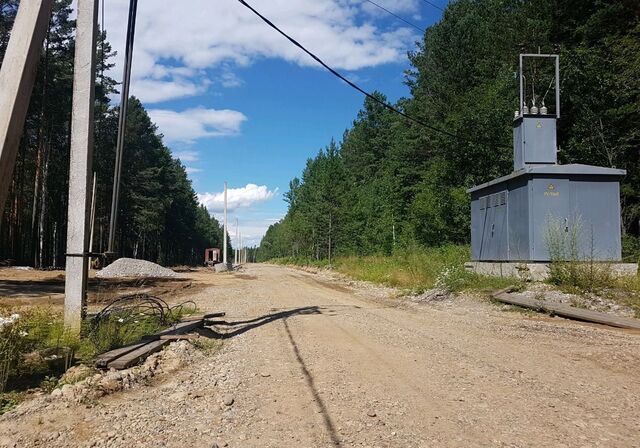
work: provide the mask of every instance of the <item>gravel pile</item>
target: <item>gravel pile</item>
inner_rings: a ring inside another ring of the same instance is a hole
[[[125,258],[120,258],[109,265],[100,271],[96,273],[96,277],[101,278],[141,277],[158,278],[173,278],[179,275],[172,270],[151,262],[144,260]]]

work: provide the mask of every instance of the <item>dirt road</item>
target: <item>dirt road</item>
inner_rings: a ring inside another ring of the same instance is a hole
[[[87,446],[132,447],[314,447],[337,446],[397,447],[480,446],[529,447],[640,447],[640,334],[509,311],[481,300],[461,298],[426,304],[401,304],[378,289],[353,287],[319,276],[281,267],[255,265],[240,274],[218,276],[194,298],[202,309],[227,311],[227,316],[212,328],[225,339],[220,352],[199,355],[194,362],[152,384],[104,398],[89,405],[51,404],[47,409],[17,418],[9,416],[0,419],[0,446],[82,447]]]

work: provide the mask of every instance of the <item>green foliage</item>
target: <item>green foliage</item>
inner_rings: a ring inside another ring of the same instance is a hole
[[[33,308],[16,311],[3,310],[0,314],[4,316],[16,316],[13,322],[3,325],[0,329],[0,368],[2,376],[0,380],[0,393],[3,389],[11,375],[29,375],[54,368],[58,368],[64,371],[70,367],[81,344],[80,338],[64,326],[61,314],[44,308]]]
[[[4,415],[3,414],[12,410],[17,406],[18,402],[18,401],[5,394],[0,394],[0,415]]]
[[[635,237],[628,234],[622,235],[622,257],[625,262],[636,263],[640,263],[640,237]]]

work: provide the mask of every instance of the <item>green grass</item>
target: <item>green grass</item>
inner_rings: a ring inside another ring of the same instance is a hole
[[[169,314],[162,323],[156,316],[140,314],[140,310],[133,312],[129,308],[102,320],[96,324],[86,321],[83,326],[82,334],[78,335],[65,327],[62,313],[48,308],[31,307],[16,310],[10,309],[0,309],[0,316],[20,315],[18,319],[7,325],[0,326],[0,415],[14,406],[20,393],[24,391],[38,386],[45,390],[57,387],[59,377],[78,361],[88,364],[92,363],[96,355],[115,348],[135,342],[181,320],[186,313],[180,309]],[[6,388],[12,392],[4,393]]]
[[[626,292],[620,300],[623,303],[633,309],[637,318],[640,318],[640,275],[637,275],[633,277],[622,278],[618,279],[619,284],[621,289]]]
[[[502,288],[519,283],[519,279],[482,276],[465,270],[464,263],[470,259],[469,246],[449,245],[435,248],[420,248],[408,250],[399,250],[391,255],[378,255],[337,257],[331,265],[334,270],[355,279],[406,289],[418,292],[438,287],[452,292],[458,292],[470,290],[485,290]],[[319,261],[300,258],[284,258],[271,261],[276,263],[306,266],[324,267],[328,266],[328,261],[324,260]]]

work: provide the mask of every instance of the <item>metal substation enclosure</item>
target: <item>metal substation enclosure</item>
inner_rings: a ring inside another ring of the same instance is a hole
[[[559,165],[557,161],[556,122],[560,113],[559,84],[559,61],[557,55],[531,54],[520,57],[520,106],[513,123],[513,139],[514,171],[510,174],[471,188],[471,227],[472,261],[551,261],[550,238],[574,239],[573,244],[577,258],[598,261],[620,261],[621,255],[620,180],[626,174],[625,170],[578,164]],[[523,63],[525,58],[549,58],[555,61],[556,108],[548,112],[543,100],[542,107],[538,108],[535,101],[540,99],[533,95],[531,109],[527,102],[523,85]],[[554,236],[551,232],[561,233]]]

